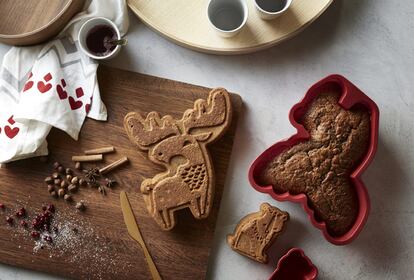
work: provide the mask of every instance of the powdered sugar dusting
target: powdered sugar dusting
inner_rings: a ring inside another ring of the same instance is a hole
[[[81,273],[81,278],[90,279],[112,279],[121,277],[123,272],[132,268],[133,263],[124,259],[122,255],[115,253],[122,249],[115,248],[110,239],[99,233],[88,220],[89,217],[75,211],[62,211],[56,210],[51,223],[51,228],[50,232],[42,231],[38,239],[34,239],[30,236],[31,228],[26,229],[20,226],[10,227],[13,232],[13,236],[17,238],[22,238],[30,243],[33,242],[32,255],[48,253],[52,262],[57,258],[71,264],[76,270],[69,272],[77,277]],[[46,236],[52,237],[52,243],[45,240]],[[55,227],[57,231],[53,230]]]

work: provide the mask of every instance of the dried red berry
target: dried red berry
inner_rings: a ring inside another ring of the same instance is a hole
[[[20,222],[20,225],[22,225],[20,226],[27,227],[27,222],[23,220]]]
[[[53,242],[52,237],[47,235],[48,236],[44,236],[44,240],[50,243],[52,243]]]
[[[31,233],[31,237],[36,239],[40,237],[40,233],[36,231],[32,231]]]
[[[0,209],[5,209],[5,205],[1,203],[0,204]]]
[[[40,216],[43,217],[46,219],[50,217],[51,217],[52,213],[48,210],[47,210]]]
[[[25,208],[21,208],[20,210],[15,213],[15,216],[20,218],[25,216],[26,215],[26,211]]]
[[[34,219],[32,222],[32,227],[35,229],[39,228],[40,223],[39,222],[37,219]]]
[[[11,217],[6,217],[6,222],[10,225],[12,225],[14,221],[15,220]]]
[[[51,212],[52,213],[56,212],[55,211],[55,206],[52,204],[50,204],[47,206],[47,210]]]
[[[50,230],[50,226],[48,224],[44,224],[43,226],[43,230],[49,232]]]

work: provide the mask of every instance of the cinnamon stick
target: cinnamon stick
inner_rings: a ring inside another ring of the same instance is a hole
[[[104,167],[99,170],[100,174],[103,174],[101,175],[108,173],[113,170],[126,163],[129,161],[127,157],[124,157]]]
[[[84,154],[87,155],[91,155],[102,154],[111,153],[115,151],[115,148],[112,146],[108,146],[110,147],[105,147],[94,149],[84,151]]]
[[[103,155],[101,154],[97,154],[99,155],[88,155],[72,156],[72,161],[77,162],[91,162],[102,161],[103,159]]]

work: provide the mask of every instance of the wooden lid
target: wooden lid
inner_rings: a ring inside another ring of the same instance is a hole
[[[18,45],[29,45],[43,42],[52,37],[61,31],[67,23],[76,13],[80,11],[84,4],[84,0],[18,0],[2,0],[0,3],[0,41],[7,44]]]

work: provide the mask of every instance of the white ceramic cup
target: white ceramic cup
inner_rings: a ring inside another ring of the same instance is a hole
[[[247,21],[248,17],[248,8],[245,0],[210,0],[207,10],[207,16],[209,21],[215,30],[223,37],[231,37],[237,34],[245,25]]]
[[[265,20],[269,20],[277,18],[288,10],[292,2],[292,0],[254,0],[255,6],[256,9],[259,14],[260,17]]]
[[[96,17],[90,19],[83,24],[80,29],[78,36],[79,44],[81,49],[85,54],[94,59],[99,60],[105,60],[110,59],[116,56],[120,52],[121,46],[117,45],[111,52],[103,56],[99,56],[90,51],[86,44],[86,39],[88,34],[90,30],[97,26],[101,25],[105,25],[111,27],[115,31],[117,39],[121,39],[121,35],[119,30],[117,26],[110,20],[103,17]]]

